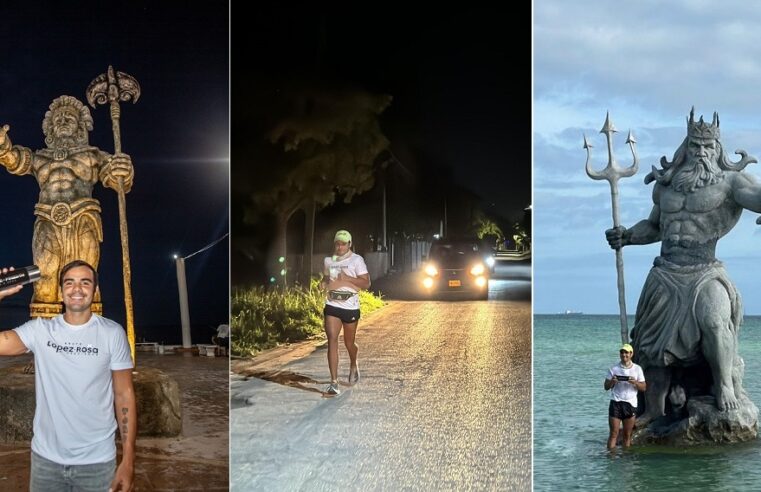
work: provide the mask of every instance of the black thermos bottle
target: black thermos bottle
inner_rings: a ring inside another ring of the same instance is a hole
[[[4,274],[0,273],[0,290],[20,284],[25,284],[34,282],[40,279],[40,269],[35,265],[33,265],[18,269],[15,269]]]

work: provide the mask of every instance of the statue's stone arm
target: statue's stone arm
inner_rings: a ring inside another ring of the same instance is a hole
[[[661,212],[659,205],[654,205],[648,218],[639,222],[624,232],[622,240],[624,245],[639,245],[650,244],[661,240],[660,219]]]
[[[30,149],[17,145],[12,145],[10,138],[6,135],[9,129],[9,125],[3,125],[0,129],[0,162],[10,173],[19,175],[30,174],[32,167],[32,153]]]
[[[119,178],[122,178],[125,193],[130,192],[134,178],[134,168],[132,164],[130,156],[122,153],[113,155],[102,152],[100,154],[100,165],[99,178],[104,186],[112,189],[117,190]]]
[[[745,173],[734,173],[732,185],[733,197],[738,204],[744,208],[761,214],[761,182],[753,175]]]
[[[653,199],[654,205],[647,219],[642,220],[630,228],[620,227],[610,229],[606,231],[606,238],[612,249],[619,249],[628,245],[639,245],[650,244],[661,240],[660,220],[661,212],[659,204],[659,197],[662,185],[656,184],[653,193]]]

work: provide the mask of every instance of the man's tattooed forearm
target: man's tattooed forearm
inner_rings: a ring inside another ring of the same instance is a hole
[[[128,427],[128,408],[124,407],[126,408],[122,408],[122,412],[123,416],[122,421],[122,435],[125,436],[127,435]]]

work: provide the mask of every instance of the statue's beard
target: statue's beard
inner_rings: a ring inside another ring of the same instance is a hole
[[[689,167],[683,165],[674,176],[671,181],[671,187],[677,191],[693,192],[697,189],[717,183],[723,179],[723,173],[715,161],[702,158],[696,158],[693,166]]]
[[[88,144],[88,131],[80,129],[72,135],[50,135],[46,137],[45,141],[49,148],[60,149],[66,149],[86,145]]]
[[[55,148],[67,148],[74,147],[76,143],[75,135],[70,136],[56,136],[53,140]]]

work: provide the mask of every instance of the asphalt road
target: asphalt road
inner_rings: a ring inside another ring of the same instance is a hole
[[[531,320],[529,279],[523,279],[521,300],[492,300],[515,292],[508,284],[494,290],[489,301],[397,301],[360,321],[359,335],[361,382],[352,387],[347,385],[348,356],[341,346],[339,376],[343,391],[339,397],[326,397],[321,391],[329,379],[326,358],[326,345],[314,343],[312,349],[300,348],[297,357],[270,357],[266,362],[234,361],[231,389],[231,490],[531,490]]]

